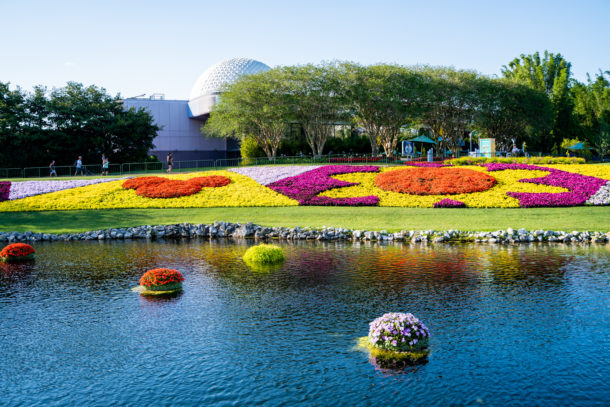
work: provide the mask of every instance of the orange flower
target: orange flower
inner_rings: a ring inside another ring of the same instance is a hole
[[[376,176],[375,183],[378,187],[384,190],[415,195],[436,195],[459,194],[485,191],[494,186],[497,182],[495,178],[487,174],[469,169],[447,168],[435,168],[419,167],[400,170],[384,172]]]

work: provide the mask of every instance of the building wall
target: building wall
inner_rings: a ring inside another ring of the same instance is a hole
[[[200,119],[189,118],[188,100],[173,100],[126,99],[122,102],[125,108],[144,108],[153,116],[155,124],[161,127],[157,136],[153,141],[154,147],[150,153],[156,155],[161,161],[165,162],[167,152],[172,152],[175,161],[226,158],[227,146],[227,139],[207,137],[201,134],[200,128],[204,122]]]

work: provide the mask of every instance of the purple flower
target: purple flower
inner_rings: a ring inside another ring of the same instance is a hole
[[[250,177],[262,185],[267,185],[288,177],[293,177],[320,167],[321,166],[311,165],[309,166],[276,166],[254,167],[249,167],[231,168],[230,171]]]
[[[13,182],[10,189],[9,200],[21,199],[27,197],[69,189],[107,182],[115,181],[121,178],[106,178],[102,179],[72,180],[35,181]]]
[[[10,190],[11,186],[11,182],[9,181],[3,181],[1,182],[0,183],[0,202],[4,201],[9,199]]]
[[[320,193],[335,188],[357,185],[358,184],[338,180],[330,177],[334,175],[361,172],[377,172],[379,168],[376,166],[361,166],[332,165],[328,166],[323,166],[296,176],[285,178],[267,185],[270,188],[293,199],[298,200],[300,205],[349,206],[373,206],[378,204],[379,200],[378,196],[371,196],[348,198],[336,198],[317,196]]]
[[[435,203],[432,205],[436,208],[461,208],[466,207],[465,203],[457,200],[449,199],[442,199],[442,200]]]

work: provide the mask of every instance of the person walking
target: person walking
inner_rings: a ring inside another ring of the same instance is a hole
[[[172,152],[168,152],[166,160],[167,160],[167,164],[168,168],[167,171],[169,174],[172,170],[173,164],[173,157],[171,153]]]
[[[57,175],[55,167],[55,160],[52,160],[50,164],[49,163],[50,173],[50,177],[54,176],[58,176]]]
[[[109,161],[107,157],[105,157],[103,158],[102,171],[102,175],[106,175],[107,176],[109,175],[108,171],[109,165]]]
[[[75,173],[75,177],[80,172],[81,175],[84,175],[82,160],[82,156],[78,156],[78,158],[75,163],[76,170]]]

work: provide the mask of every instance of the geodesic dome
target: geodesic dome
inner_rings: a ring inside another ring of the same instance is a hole
[[[193,100],[206,95],[218,94],[224,85],[233,83],[236,79],[243,75],[253,74],[270,70],[271,68],[265,64],[256,60],[247,58],[233,58],[218,63],[207,69],[196,81],[191,90],[189,100]]]

